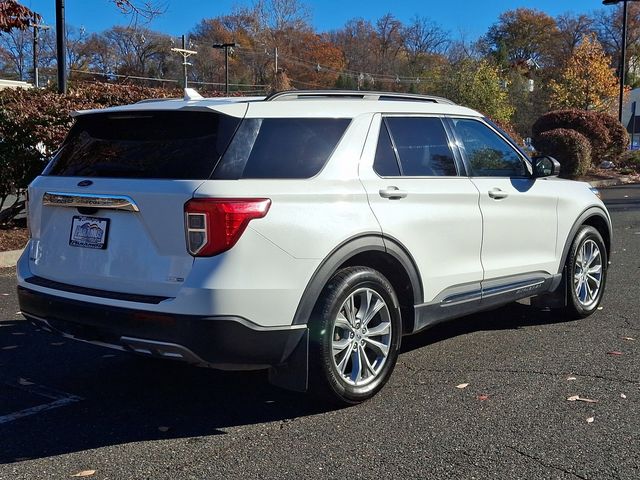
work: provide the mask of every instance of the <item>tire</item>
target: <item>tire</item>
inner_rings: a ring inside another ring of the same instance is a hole
[[[565,277],[567,295],[564,313],[573,318],[584,318],[595,312],[601,301],[605,289],[608,260],[606,248],[601,235],[594,227],[584,225],[578,231],[572,243],[565,267]]]
[[[314,309],[309,323],[310,339],[309,362],[309,385],[311,393],[342,405],[353,405],[371,398],[383,387],[391,375],[396,363],[402,335],[402,322],[398,299],[390,282],[378,271],[365,267],[348,267],[335,273],[325,286]]]

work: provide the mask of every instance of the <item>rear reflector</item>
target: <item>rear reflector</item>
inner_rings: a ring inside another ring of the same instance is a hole
[[[187,248],[191,256],[204,257],[216,255],[232,248],[237,242],[251,220],[264,217],[267,213],[271,204],[271,199],[225,199],[195,198],[185,204],[185,224]]]

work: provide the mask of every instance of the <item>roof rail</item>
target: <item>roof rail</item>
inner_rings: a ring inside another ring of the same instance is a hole
[[[161,102],[166,101],[177,100],[176,98],[151,98],[147,99],[144,99],[137,102],[135,103],[138,104],[150,103]]]
[[[375,101],[407,101],[424,102],[455,105],[455,103],[445,98],[436,96],[406,93],[392,92],[359,91],[341,90],[293,90],[289,91],[276,92],[265,98],[265,101],[285,101],[305,99],[325,99],[329,98],[344,99],[355,99]]]

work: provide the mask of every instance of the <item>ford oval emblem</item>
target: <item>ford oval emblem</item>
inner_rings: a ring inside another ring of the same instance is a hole
[[[86,187],[91,185],[94,183],[90,180],[83,180],[78,183],[77,186],[82,187]]]

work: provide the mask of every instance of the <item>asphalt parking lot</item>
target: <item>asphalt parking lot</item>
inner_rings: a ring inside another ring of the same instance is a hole
[[[557,315],[518,304],[453,321],[404,340],[403,351],[390,384],[373,400],[353,408],[333,409],[268,385],[264,373],[226,373],[137,357],[55,337],[34,328],[19,316],[12,269],[0,270],[0,479],[34,479],[67,478],[82,471],[95,470],[94,479],[340,478],[543,479],[640,479],[640,186],[624,186],[604,191],[615,226],[613,264],[602,309],[588,319],[568,322]],[[576,395],[596,402],[566,401]]]

